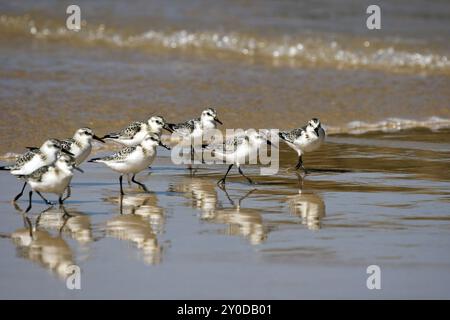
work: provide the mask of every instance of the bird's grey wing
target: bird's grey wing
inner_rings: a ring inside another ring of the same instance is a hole
[[[283,131],[279,132],[279,137],[285,141],[293,143],[295,140],[306,132],[304,128],[296,128],[298,129],[294,129],[291,131]]]
[[[183,136],[187,136],[191,134],[195,128],[195,120],[190,120],[183,123],[175,124],[170,124],[168,125],[170,129],[171,129],[176,133]]]
[[[101,160],[110,161],[123,161],[128,155],[136,150],[137,146],[133,146],[129,147],[126,147],[122,149],[117,152],[105,157],[101,158]]]
[[[20,178],[24,178],[26,180],[41,181],[44,174],[49,171],[50,166],[44,166],[32,172],[31,174],[27,175],[21,175],[17,176]]]
[[[214,141],[207,146],[206,149],[209,150],[213,150],[220,151],[226,153],[231,153],[235,151],[237,147],[241,144],[245,138],[245,134],[237,134],[224,140]]]
[[[14,170],[20,169],[23,165],[31,160],[34,156],[40,152],[40,150],[38,149],[33,149],[21,155],[17,158],[15,163],[10,166],[8,166],[9,169]]]
[[[141,129],[142,124],[143,123],[135,121],[137,122],[133,122],[129,125],[123,129],[118,132],[110,133],[104,136],[103,138],[120,139],[132,139],[136,133],[140,131]]]

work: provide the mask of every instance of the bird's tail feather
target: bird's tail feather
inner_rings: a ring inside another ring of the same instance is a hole
[[[6,166],[0,166],[0,170],[6,171],[10,171],[10,168]]]

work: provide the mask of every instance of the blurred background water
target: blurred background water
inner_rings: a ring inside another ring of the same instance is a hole
[[[2,111],[0,153],[19,150],[24,142],[38,144],[48,136],[66,136],[82,125],[93,126],[99,131],[120,127],[132,120],[144,119],[154,114],[162,114],[171,122],[195,116],[206,106],[215,106],[228,127],[243,127],[290,128],[302,125],[313,116],[318,117],[329,127],[329,133],[347,131],[356,127],[382,128],[404,126],[406,120],[412,120],[408,126],[421,125],[431,127],[450,123],[450,63],[449,59],[450,5],[447,1],[379,1],[382,12],[382,29],[374,31],[366,28],[366,9],[370,1],[171,1],[100,1],[77,1],[81,9],[82,26],[80,32],[69,31],[65,25],[69,1],[2,1],[0,5],[0,103]]]

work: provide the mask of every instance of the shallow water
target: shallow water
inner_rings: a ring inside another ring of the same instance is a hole
[[[224,174],[225,166],[199,166],[193,177],[185,167],[171,165],[168,151],[164,150],[150,172],[138,175],[151,191],[148,195],[133,187],[127,187],[121,211],[117,177],[100,164],[87,163],[82,166],[86,173],[74,176],[72,197],[66,201],[65,209],[71,218],[63,219],[63,210],[57,208],[41,213],[47,207],[35,198],[29,218],[34,228],[34,239],[30,241],[28,224],[19,210],[9,202],[21,186],[10,174],[0,174],[0,213],[2,218],[0,248],[1,297],[58,298],[285,298],[449,298],[450,262],[450,206],[449,128],[436,131],[417,129],[388,134],[372,132],[358,136],[334,135],[319,151],[305,156],[305,165],[310,172],[301,183],[291,168],[295,163],[295,153],[282,145],[280,153],[280,173],[275,176],[259,176],[258,167],[248,166],[243,169],[259,184],[251,186],[233,170],[225,190],[216,187],[216,181]],[[63,273],[65,266],[74,263],[82,268],[81,291],[66,289]],[[367,290],[366,285],[366,267],[373,264],[380,265],[382,272],[382,290]],[[25,197],[17,204],[23,209],[28,204]],[[434,137],[433,142],[426,141],[429,134]]]

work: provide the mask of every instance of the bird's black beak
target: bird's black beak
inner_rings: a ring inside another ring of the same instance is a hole
[[[170,147],[166,145],[161,142],[159,142],[159,145],[162,147],[166,148],[167,150],[171,150],[171,148]]]
[[[175,132],[170,128],[171,127],[167,124],[164,124],[163,126],[163,130],[164,129],[170,132],[171,133]]]
[[[74,166],[74,170],[76,170],[82,173],[84,173],[84,172],[81,168]]]
[[[105,143],[105,141],[101,138],[95,135],[93,135],[93,139],[94,139],[103,143]]]
[[[314,129],[314,130],[317,136],[319,136],[319,131],[320,127],[319,126]]]
[[[61,148],[61,151],[73,157],[74,157],[74,154],[67,150],[63,148]]]
[[[216,122],[222,125],[224,124],[216,117],[214,119],[215,123]]]

